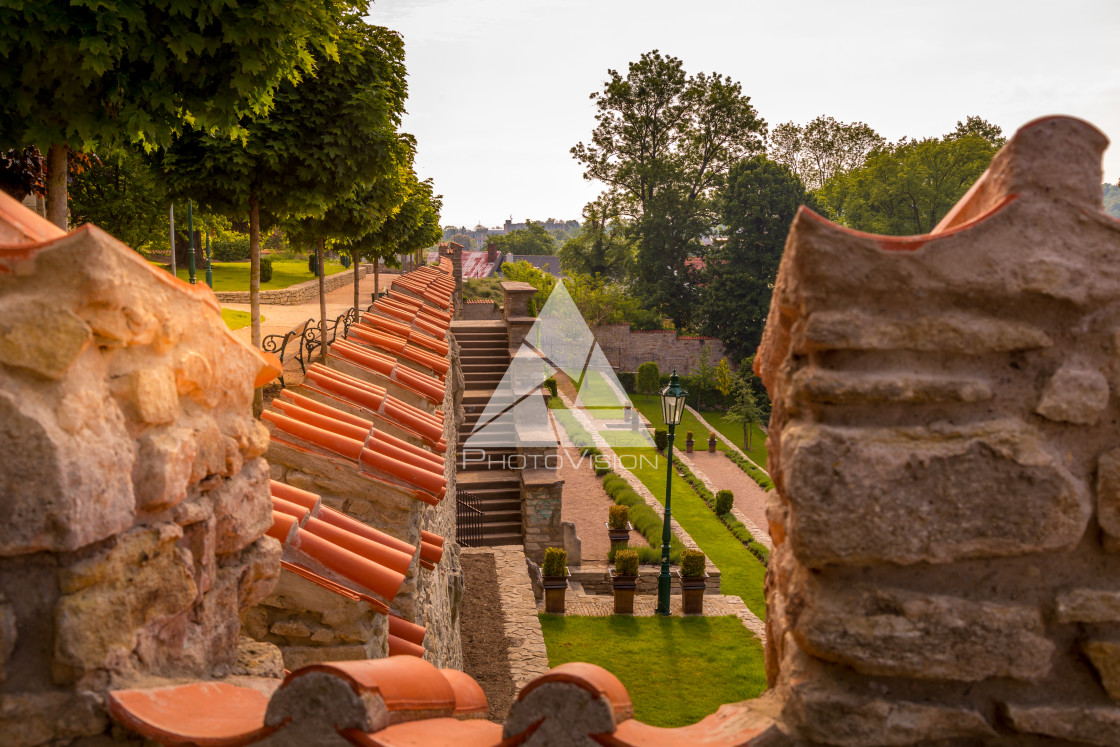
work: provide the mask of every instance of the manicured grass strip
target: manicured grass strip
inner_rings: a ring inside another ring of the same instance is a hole
[[[728,420],[725,412],[715,411],[701,411],[701,415],[708,423],[740,448],[752,460],[761,467],[766,468],[767,461],[766,436],[758,424],[751,424],[751,449],[745,449],[743,441],[743,431],[741,423]],[[726,448],[721,442],[717,448]],[[686,412],[686,417],[692,414]]]
[[[672,515],[713,564],[720,569],[722,576],[721,588],[723,593],[740,596],[749,609],[764,620],[766,608],[763,589],[765,566],[734,537],[674,469],[672,476]],[[632,471],[660,502],[664,503],[667,463],[665,457],[653,449],[619,449],[616,453],[632,453],[647,459],[638,459],[638,467]]]
[[[273,263],[273,276],[269,282],[260,284],[260,290],[281,289],[316,278],[309,272],[307,260],[277,260]],[[250,262],[214,262],[213,267],[214,291],[248,291]],[[326,262],[326,274],[331,275],[348,269],[336,262]],[[205,263],[199,260],[196,269],[196,280],[200,284],[205,282]],[[188,280],[189,273],[187,267],[177,267],[177,276],[184,281]]]
[[[602,667],[618,677],[629,693],[638,720],[654,727],[677,727],[695,723],[718,709],[720,705],[755,698],[765,690],[766,684],[762,645],[735,617],[642,617],[620,616],[598,617],[557,616],[541,614],[540,619],[550,667],[573,661],[588,662]]]
[[[221,311],[222,320],[226,323],[230,330],[235,330],[247,326],[251,323],[251,315],[247,312],[223,308]],[[261,322],[265,321],[265,317],[261,315]]]
[[[673,460],[675,469],[707,506],[737,539],[741,541],[747,549],[766,566],[769,560],[769,550],[755,539],[748,529],[729,511],[722,514],[716,513],[716,496],[711,493],[700,479],[694,475],[688,467],[675,454]],[[725,452],[729,457],[733,452]]]

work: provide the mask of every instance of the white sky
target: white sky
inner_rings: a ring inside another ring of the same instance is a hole
[[[495,226],[506,220],[580,219],[581,207],[600,192],[603,185],[586,181],[568,149],[589,137],[595,121],[589,94],[600,89],[610,67],[625,73],[628,64],[654,48],[682,59],[686,73],[719,72],[739,81],[769,126],[792,120],[801,124],[822,113],[844,121],[864,121],[888,139],[942,135],[968,115],[977,114],[1011,132],[1034,117],[1057,113],[1079,116],[1095,124],[1115,143],[1120,140],[1120,0],[858,0],[808,0],[760,3],[743,0],[696,0],[686,3],[657,0],[375,0],[369,21],[401,31],[405,38],[410,94],[404,129],[418,137],[417,171],[422,178],[432,177],[444,198],[442,224]],[[1105,151],[1105,180],[1115,183],[1120,176],[1120,144]]]

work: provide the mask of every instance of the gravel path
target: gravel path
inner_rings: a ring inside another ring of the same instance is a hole
[[[734,497],[734,507],[750,522],[742,521],[759,542],[772,549],[766,514],[768,495],[760,486],[727,457],[718,451],[714,454],[704,451],[686,455],[691,460],[693,472],[719,490],[724,489],[733,491]]]
[[[605,563],[610,546],[605,527],[609,507],[613,502],[602,487],[601,480],[596,476],[587,457],[577,467],[573,465],[580,462],[579,450],[571,447],[561,449],[563,459],[559,477],[564,480],[561,507],[561,520],[575,522],[576,532],[581,541],[581,561],[585,563]]]
[[[489,707],[488,719],[500,723],[504,721],[516,693],[511,675],[508,640],[506,636],[494,554],[486,552],[465,552],[460,556],[464,579],[464,589],[460,613],[460,627],[463,652],[464,671],[476,680],[486,695]]]

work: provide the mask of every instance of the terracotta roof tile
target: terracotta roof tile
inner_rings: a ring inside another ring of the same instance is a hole
[[[560,682],[574,684],[592,693],[594,697],[606,697],[614,712],[616,723],[633,716],[633,707],[627,691],[620,681],[608,671],[598,666],[582,662],[572,662],[559,665],[527,685],[518,693],[517,701],[524,700],[528,694],[541,685]]]
[[[382,423],[389,423],[417,437],[436,452],[443,453],[446,449],[446,443],[443,438],[443,426],[442,413],[429,413],[400,401],[390,395],[379,395],[356,386],[361,380],[340,374],[342,378],[336,377],[306,380],[301,390],[368,413]],[[298,391],[283,389],[272,404],[277,409],[284,411],[285,399],[306,410],[335,417],[339,420],[368,430],[375,427],[374,421],[368,420],[306,396]]]
[[[266,410],[261,417],[280,431],[303,441],[319,450],[353,461],[359,472],[393,485],[398,481],[419,490],[414,495],[425,502],[435,505],[444,497],[447,483],[441,458],[391,435],[372,430],[366,434],[353,434],[354,427],[294,406],[287,409],[287,414]],[[290,443],[287,439],[279,438],[280,443]],[[370,469],[379,474],[368,475]],[[350,430],[345,434],[337,431]]]
[[[359,747],[498,747],[502,742],[502,725],[482,720],[461,721],[453,718],[438,718],[397,724],[372,734],[364,734],[355,730],[341,732],[344,737]]]
[[[423,366],[441,379],[445,376],[450,366],[447,360],[408,342],[406,338],[359,323],[351,327],[344,341],[373,347]]]
[[[429,350],[442,357],[446,357],[448,353],[448,346],[447,342],[415,329],[404,323],[366,312],[361,315],[361,323],[405,338],[410,342],[417,344]]]
[[[385,704],[389,724],[418,719],[451,716],[456,706],[455,692],[449,682],[435,666],[425,660],[410,656],[391,656],[383,659],[315,663],[295,671],[286,677],[281,687],[285,687],[301,676],[316,672],[329,674],[346,681],[354,692],[364,696],[378,695]]]
[[[198,682],[183,685],[142,690],[116,690],[109,693],[109,712],[114,720],[136,733],[165,745],[198,745],[202,747],[234,747],[251,744],[275,731],[264,724],[269,698],[255,689],[216,682]]]
[[[388,636],[388,650],[390,656],[402,656],[423,657],[425,650],[423,647],[401,638],[390,633]]]
[[[400,365],[396,358],[342,338],[331,345],[327,360],[340,359],[375,376],[383,377],[426,399],[434,405],[442,404],[446,389],[446,383],[435,377]],[[322,368],[327,368],[319,364],[313,364]]]
[[[456,703],[454,713],[456,718],[467,719],[486,718],[488,714],[488,704],[486,696],[479,684],[470,675],[458,670],[446,668],[440,670],[451,686],[455,694]]]

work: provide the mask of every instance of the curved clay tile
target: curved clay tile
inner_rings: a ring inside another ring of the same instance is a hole
[[[390,600],[394,598],[404,580],[404,574],[390,569],[359,554],[340,546],[329,540],[303,529],[299,529],[291,546],[299,550],[322,565],[361,586]]]
[[[370,429],[350,424],[325,414],[310,411],[291,403],[275,400],[271,404],[286,416],[353,439],[364,440],[367,436]]]
[[[425,652],[424,648],[389,633],[388,638],[388,652],[390,656],[406,656],[422,658]]]
[[[307,397],[292,390],[285,388],[280,391],[279,396],[287,399],[305,410],[328,416],[366,430],[373,428],[373,422]],[[273,399],[274,403],[278,400]]]
[[[320,503],[320,496],[311,492],[296,488],[285,483],[275,480],[270,480],[270,491],[273,496],[278,496],[290,502],[301,506],[314,514]]]
[[[406,574],[414,554],[390,547],[320,519],[310,517],[303,525],[304,530],[402,574]]]
[[[363,444],[362,440],[347,437],[271,411],[263,411],[261,420],[267,420],[286,433],[293,435],[307,442],[354,461],[360,459],[363,449]]]
[[[406,620],[391,613],[388,619],[388,632],[393,635],[419,646],[421,646],[426,636],[426,630],[424,626]]]
[[[319,514],[316,518],[352,533],[412,556],[416,549],[413,545],[378,530],[333,508],[322,506]]]
[[[413,656],[391,656],[381,659],[315,663],[296,670],[286,677],[280,688],[286,687],[298,678],[311,673],[323,673],[341,678],[348,683],[353,691],[366,697],[376,695],[383,701],[391,723],[423,718],[446,717],[454,712],[455,694],[447,680],[433,664]]]
[[[380,600],[352,589],[320,575],[301,565],[287,561],[281,560],[281,569],[296,574],[327,590],[355,601],[364,601],[372,607],[379,614],[389,615],[389,606]]]
[[[272,495],[272,504],[274,510],[292,517],[302,526],[311,514],[310,510],[279,497]]]
[[[294,539],[294,533],[299,525],[299,520],[295,517],[289,514],[273,509],[272,513],[273,519],[273,523],[267,531],[267,535],[277,539],[282,545],[287,546],[290,541]]]
[[[237,747],[254,743],[276,730],[264,724],[269,697],[256,689],[217,682],[197,682],[190,684],[144,690],[115,690],[108,694],[109,713],[116,722],[140,735],[164,745],[196,745],[210,747]]]
[[[611,705],[617,722],[633,717],[633,707],[627,691],[617,677],[604,668],[584,662],[571,662],[555,667],[546,674],[535,679],[523,688],[518,695],[517,700],[522,701],[536,688],[549,683],[567,683],[574,684],[590,692],[595,698],[605,697]]]
[[[463,719],[480,718],[486,718],[488,714],[488,703],[484,692],[480,685],[470,675],[458,670],[445,668],[440,670],[451,686],[455,694],[455,717]]]
[[[443,554],[443,548],[436,545],[425,542],[421,542],[421,550],[420,554],[421,560],[429,565],[429,570],[434,569],[435,565],[439,563]]]

